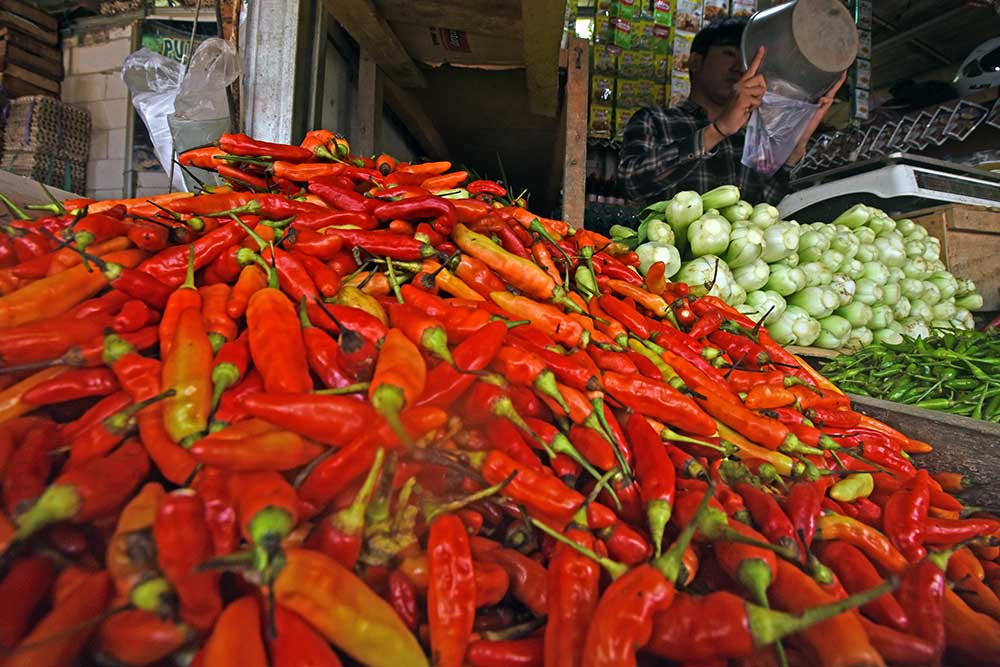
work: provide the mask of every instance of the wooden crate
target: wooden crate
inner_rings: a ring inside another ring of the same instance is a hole
[[[25,3],[14,0],[0,0],[0,25],[9,27],[53,47],[58,44],[58,24],[56,19],[42,11]]]
[[[969,206],[954,204],[916,211],[904,216],[925,227],[929,233],[941,241],[941,257],[947,268],[958,277],[973,280],[984,299],[984,310],[1000,311],[1000,209]]]
[[[89,155],[90,133],[90,116],[86,110],[66,104],[55,98],[44,96],[29,96],[16,99],[10,104],[4,135],[4,156],[20,152],[41,153],[58,157],[86,161]]]
[[[18,65],[47,78],[54,81],[61,81],[63,77],[63,66],[61,54],[57,49],[49,47],[30,37],[4,26],[0,26],[0,71],[8,64]]]

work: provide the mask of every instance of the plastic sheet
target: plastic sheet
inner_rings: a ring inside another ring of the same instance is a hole
[[[775,173],[786,161],[794,149],[807,125],[819,106],[815,104],[782,96],[771,92],[766,92],[760,107],[754,111],[747,125],[742,164],[764,174],[770,175]]]

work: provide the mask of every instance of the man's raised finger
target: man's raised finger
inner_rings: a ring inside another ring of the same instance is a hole
[[[766,50],[764,46],[760,46],[753,60],[748,67],[742,78],[743,80],[747,80],[756,76],[765,54]]]

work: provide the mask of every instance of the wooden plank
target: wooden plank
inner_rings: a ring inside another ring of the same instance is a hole
[[[406,51],[384,17],[375,6],[372,0],[325,0],[325,4],[336,19],[381,68],[383,72],[401,86],[412,87],[426,87],[426,80],[423,74]]]
[[[0,0],[0,8],[20,16],[45,30],[53,33],[57,31],[58,27],[58,22],[56,18],[39,9],[28,4],[17,0]]]
[[[18,65],[41,76],[57,82],[63,80],[62,62],[55,63],[29,53],[6,41],[0,41],[0,70],[4,70],[7,65]]]
[[[8,92],[13,98],[35,95],[42,95],[59,97],[58,89],[54,94],[50,91],[27,82],[7,72],[8,73],[0,73],[0,83]]]
[[[428,157],[432,159],[446,159],[451,155],[439,131],[419,100],[408,90],[400,86],[386,77],[383,81],[383,93],[385,103],[408,129]]]
[[[49,62],[58,64],[61,72],[62,64],[62,56],[59,50],[46,45],[37,39],[6,26],[0,26],[0,40],[4,41],[30,53]]]
[[[60,83],[22,67],[8,62],[3,68],[4,73],[44,90],[51,94],[58,95],[60,88]]]
[[[446,3],[441,0],[378,0],[377,4],[389,21],[398,21],[434,27],[439,27],[483,34],[504,34],[512,39],[519,38],[522,28],[520,5],[516,0],[455,0]]]
[[[382,97],[382,77],[377,64],[367,51],[362,51],[359,63],[357,108],[358,126],[358,135],[355,139],[354,149],[357,154],[364,155],[372,155],[379,144],[381,139]]]
[[[930,443],[935,448],[932,453],[914,456],[915,463],[932,471],[954,471],[964,473],[973,482],[973,486],[961,494],[961,499],[968,504],[1000,509],[1000,484],[995,483],[1000,476],[1000,459],[997,455],[997,444],[1000,440],[1000,425],[937,411],[928,410],[868,397],[850,395],[853,407],[858,411],[882,421],[912,438]]]
[[[0,25],[8,26],[35,38],[50,46],[56,46],[58,43],[58,34],[54,29],[50,30],[43,27],[37,23],[14,12],[5,6],[9,3],[0,0]]]
[[[811,346],[799,346],[791,345],[785,347],[788,351],[799,356],[828,359],[832,359],[843,354],[848,352],[844,350],[833,350]]]
[[[566,120],[565,135],[565,150],[563,158],[563,219],[574,228],[582,228],[584,222],[587,139],[588,84],[589,74],[589,42],[581,38],[572,38],[566,50],[567,60],[566,65],[567,73],[565,97]]]
[[[558,109],[559,78],[558,65],[565,10],[565,2],[558,0],[522,0],[521,5],[524,59],[526,66],[526,82],[529,95],[529,109],[532,113],[548,117],[555,117]]]

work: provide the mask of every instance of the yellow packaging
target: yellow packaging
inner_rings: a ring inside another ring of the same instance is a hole
[[[605,13],[603,14],[599,13],[594,17],[593,36],[594,43],[611,43],[611,18]]]
[[[729,16],[730,6],[729,0],[705,0],[703,12],[703,25],[706,25],[715,20],[720,20]]]
[[[673,24],[676,30],[695,33],[702,27],[703,11],[703,0],[677,0],[676,7],[673,20]]]
[[[589,116],[588,136],[601,139],[610,139],[612,134],[614,119],[613,107],[591,104]]]
[[[669,75],[671,64],[671,57],[668,55],[655,55],[653,63],[653,80],[657,82],[661,85],[669,81]]]
[[[593,104],[612,106],[614,101],[615,81],[614,77],[607,75],[596,75],[591,77],[591,100]]]
[[[673,71],[684,72],[688,72],[688,63],[690,55],[691,45],[696,33],[675,30],[673,44],[672,63]]]
[[[626,126],[638,108],[634,107],[629,107],[627,108],[616,108],[614,116],[614,139],[620,141],[622,140]]]
[[[640,52],[633,50],[622,51],[618,59],[618,78],[638,78],[642,76],[642,64]]]
[[[671,76],[670,95],[670,101],[668,106],[672,107],[676,106],[688,98],[690,91],[690,80],[688,72],[673,71]]]
[[[606,44],[595,44],[592,49],[591,62],[591,72],[595,74],[615,74],[618,66],[618,58],[617,51]]]

